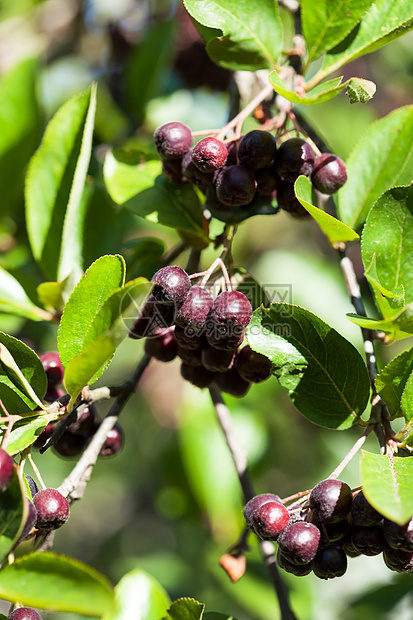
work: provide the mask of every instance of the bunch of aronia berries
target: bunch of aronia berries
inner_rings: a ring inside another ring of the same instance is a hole
[[[75,421],[70,424],[53,444],[53,448],[61,457],[75,457],[81,454],[87,446],[101,424],[101,418],[94,404],[90,404],[85,408]],[[47,403],[53,402],[65,395],[62,385],[64,377],[64,370],[58,353],[52,351],[39,356],[47,377],[47,390],[44,399]],[[123,431],[117,423],[108,434],[107,438],[100,452],[100,456],[112,456],[119,452],[123,445]],[[56,429],[57,421],[49,422],[34,443],[34,448],[42,448]]]
[[[199,388],[206,388],[214,382],[224,392],[240,397],[246,394],[251,384],[263,381],[271,375],[271,362],[264,356],[254,351],[247,345],[240,347],[244,339],[245,330],[252,318],[252,308],[248,299],[242,292],[235,290],[222,291],[214,298],[204,286],[192,285],[190,277],[183,269],[177,266],[167,266],[156,272],[152,279],[153,286],[151,294],[146,301],[131,330],[129,336],[136,339],[146,337],[145,352],[159,361],[168,362],[179,356],[181,360],[181,373],[183,378]]]
[[[312,572],[321,579],[328,579],[343,576],[347,569],[347,557],[353,558],[361,555],[374,556],[382,553],[385,564],[391,571],[413,573],[413,517],[403,526],[383,517],[367,500],[362,491],[353,491],[345,482],[334,479],[327,479],[322,481],[313,488],[308,499],[308,504],[299,509],[293,503],[288,508],[277,495],[267,494],[255,496],[245,506],[243,512],[247,525],[260,539],[278,542],[277,563],[284,570],[297,576],[305,576]]]
[[[154,134],[155,145],[162,160],[162,171],[168,179],[177,183],[189,182],[206,194],[206,206],[218,220],[233,209],[242,210],[277,199],[279,208],[284,210],[296,217],[307,217],[307,213],[295,196],[294,183],[300,174],[309,177],[315,189],[323,194],[333,194],[347,181],[346,165],[339,157],[330,153],[316,154],[308,141],[298,137],[287,139],[277,146],[276,138],[269,132],[262,129],[252,130],[239,139],[224,142],[214,137],[204,137],[193,147],[193,136],[190,128],[179,122],[170,122],[159,127]]]

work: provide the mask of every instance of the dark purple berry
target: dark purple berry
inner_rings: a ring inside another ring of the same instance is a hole
[[[294,182],[299,175],[311,176],[313,170],[316,157],[312,147],[305,140],[298,138],[293,138],[282,143],[277,152],[275,158],[275,167],[277,172],[285,181]]]
[[[60,360],[59,354],[56,352],[48,352],[40,356],[41,361],[47,377],[48,383],[48,388],[53,388],[59,385],[63,380],[64,374],[64,370]]]
[[[218,387],[224,392],[236,397],[240,398],[246,395],[249,390],[251,386],[251,383],[242,378],[239,374],[236,368],[233,368],[228,371],[217,375],[215,380]]]
[[[247,509],[248,503],[244,510],[244,515],[248,512],[248,519],[247,524],[258,537],[263,540],[276,540],[281,533],[287,528],[289,521],[289,513],[286,507],[278,500],[270,500],[263,503],[254,509]]]
[[[389,546],[394,549],[399,549],[403,551],[409,552],[413,551],[413,516],[406,524],[400,525],[388,519],[384,519],[383,524],[384,536]]]
[[[226,163],[227,166],[236,165],[238,164],[238,150],[239,140],[232,140],[226,144],[228,155]]]
[[[256,190],[256,194],[261,196],[268,196],[272,194],[279,186],[281,182],[281,178],[273,168],[263,168],[263,169],[255,171],[255,177],[257,184]]]
[[[156,329],[154,333],[147,338],[145,342],[145,350],[146,354],[151,356],[160,361],[165,362],[173,361],[177,354],[177,343],[174,337],[174,327],[169,327],[164,329]]]
[[[351,540],[354,548],[362,554],[368,556],[373,556],[382,553],[387,546],[382,527],[381,525],[375,525],[368,527],[354,525],[351,531]]]
[[[340,541],[339,543],[342,548],[347,556],[352,558],[359,557],[362,553],[356,549],[352,542],[351,531],[351,529]]]
[[[0,448],[0,491],[8,487],[11,481],[13,475],[14,463],[13,459],[4,449]]]
[[[214,302],[209,315],[207,337],[208,341],[214,346],[210,340],[210,336],[214,339],[223,339],[241,336],[244,330],[250,322],[252,315],[252,307],[249,301],[245,295],[239,291],[227,291],[218,295]]]
[[[123,446],[124,440],[123,432],[121,428],[118,424],[114,424],[116,425],[109,431],[105,442],[100,451],[99,456],[104,457],[109,457],[119,453]]]
[[[216,179],[216,195],[218,200],[224,205],[231,207],[235,207],[249,204],[252,200],[255,194],[256,184],[254,173],[250,169],[240,165],[233,165],[224,168],[218,172]]]
[[[173,122],[167,123],[157,128],[154,134],[154,139],[157,150],[162,159],[181,159],[191,147],[193,143],[192,133],[189,127],[177,121]]]
[[[287,212],[292,216],[298,219],[311,217],[310,215],[297,199],[295,195],[294,186],[292,183],[286,181],[282,181],[277,190],[277,200],[279,208]]]
[[[174,324],[176,313],[176,305],[166,305],[157,301],[153,295],[150,295],[141,309],[139,314],[129,334],[129,337],[136,339],[144,338],[154,333],[156,329],[169,327]]]
[[[177,312],[175,321],[177,325],[183,328],[190,326],[196,330],[201,330],[205,325],[206,320],[213,305],[214,301],[210,293],[206,290],[198,286],[193,286],[188,293],[183,303]]]
[[[203,366],[213,372],[223,373],[228,371],[234,366],[236,354],[234,350],[222,350],[206,345],[202,350],[202,355],[201,357]]]
[[[239,143],[238,156],[240,164],[245,166],[253,170],[257,170],[267,168],[273,162],[276,152],[276,142],[274,137],[268,132],[260,130],[252,130],[243,137]]]
[[[365,497],[362,490],[353,497],[353,500],[351,510],[351,514],[354,524],[367,527],[378,524],[383,518],[381,514],[374,508],[370,504]]]
[[[247,345],[238,352],[236,366],[238,371],[242,378],[253,383],[258,383],[265,380],[271,376],[272,363],[267,357],[255,351],[248,345]]]
[[[390,570],[402,573],[402,572],[413,573],[413,552],[408,552],[394,549],[390,548],[391,549],[385,549],[383,553],[383,559],[386,565]]]
[[[14,609],[9,615],[8,618],[10,620],[43,620],[39,613],[32,608],[24,607]]]
[[[71,423],[68,428],[69,432],[73,434],[85,434],[89,437],[94,435],[99,425],[100,418],[95,406],[93,404],[89,404],[89,405],[85,407],[78,417],[76,421]]]
[[[314,169],[311,178],[312,183],[316,189],[325,194],[333,194],[344,185],[347,180],[347,173],[345,163],[338,157],[329,153],[324,153],[315,159]]]
[[[210,173],[215,171],[223,167],[227,161],[228,153],[227,149],[223,142],[212,137],[207,137],[200,140],[195,146],[192,151],[192,160],[194,164],[201,172]]]
[[[340,546],[333,544],[329,544],[321,547],[312,562],[312,569],[316,576],[321,579],[330,579],[344,575],[347,569],[347,558],[345,553]]]
[[[50,403],[54,402],[60,399],[66,393],[61,388],[49,387],[43,399],[45,402]]]
[[[352,526],[352,520],[350,515],[347,515],[347,517],[335,523],[331,523],[323,524],[329,542],[335,542],[342,539],[350,530]],[[323,535],[324,530],[322,526],[320,526],[320,530]]]
[[[68,458],[73,458],[81,454],[84,450],[89,442],[90,436],[85,433],[72,433],[68,428],[53,445],[53,450],[61,456]]]
[[[22,540],[28,536],[31,531],[35,526],[37,521],[37,511],[32,501],[28,499],[28,512],[25,524],[21,533],[20,538]]]
[[[201,191],[206,192],[208,188],[212,186],[214,178],[214,173],[208,173],[200,171],[195,165],[192,160],[192,152],[190,149],[183,158],[181,167],[182,175],[192,184],[199,188]]]
[[[326,479],[317,484],[311,492],[309,499],[310,506],[314,520],[323,523],[332,523],[337,522],[345,518],[349,513],[351,509],[352,499],[352,492],[350,488],[346,483],[339,480],[331,479]]]
[[[246,503],[243,509],[243,515],[245,519],[248,526],[251,527],[253,522],[253,516],[265,503],[270,502],[277,502],[282,504],[280,497],[274,494],[267,493],[255,496]]]
[[[205,339],[204,330],[195,328],[190,325],[184,328],[177,325],[176,324],[174,336],[179,346],[181,346],[185,348],[194,350],[199,349],[205,344]]]
[[[36,494],[33,500],[38,515],[36,525],[37,529],[48,530],[54,530],[60,528],[69,519],[69,505],[67,500],[57,489],[48,488],[40,491]]]
[[[177,356],[186,364],[196,367],[202,366],[202,348],[192,349],[187,348],[180,345],[178,345],[178,351]]]
[[[182,303],[185,299],[191,287],[191,282],[187,273],[181,268],[177,266],[168,266],[162,268],[155,273],[152,279],[153,286],[152,293],[156,300],[162,304],[173,305]]]
[[[312,569],[311,563],[307,564],[295,564],[291,561],[289,557],[282,553],[280,547],[277,552],[276,561],[278,566],[287,572],[292,574],[296,576],[305,576],[311,573]]]
[[[211,372],[202,366],[195,367],[185,363],[181,363],[181,374],[183,378],[192,384],[199,388],[205,388],[209,386],[214,381],[215,377],[215,373]]]
[[[180,184],[186,182],[186,178],[183,176],[182,169],[182,163],[181,159],[165,159],[162,163],[162,173],[169,181]]]
[[[296,564],[308,564],[315,556],[319,547],[321,538],[319,529],[312,523],[303,522],[298,521],[288,526],[278,540],[280,550],[285,554],[287,554],[290,561]]]

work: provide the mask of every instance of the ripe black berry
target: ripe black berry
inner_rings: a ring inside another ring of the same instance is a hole
[[[249,345],[244,346],[238,354],[236,365],[238,371],[242,378],[253,383],[258,383],[267,379],[271,374],[272,363],[267,357],[257,352],[253,351]]]
[[[59,385],[63,380],[64,374],[64,370],[57,352],[48,352],[40,356],[41,361],[47,377],[48,384],[48,388],[53,388]]]
[[[365,497],[362,490],[353,497],[353,500],[351,510],[351,514],[354,524],[367,527],[378,524],[383,518],[381,514],[375,509],[370,504]]]
[[[276,152],[276,142],[274,137],[268,132],[259,130],[253,130],[246,134],[241,140],[239,144],[238,155],[239,163],[253,170],[259,170],[267,167],[273,162]]]
[[[153,295],[150,295],[141,309],[139,314],[129,334],[129,338],[138,339],[143,338],[153,334],[156,329],[161,328],[165,328],[174,324],[176,313],[176,305],[166,305],[157,301]]]
[[[310,507],[312,511],[314,519],[321,523],[332,523],[337,522],[345,518],[349,513],[351,509],[352,499],[352,492],[350,488],[346,483],[339,480],[327,479],[317,484],[313,489],[309,498]]]
[[[292,574],[296,576],[305,576],[311,573],[312,569],[311,563],[305,564],[294,564],[289,557],[282,552],[279,547],[277,554],[276,559],[278,566],[287,572]]]
[[[152,278],[153,287],[152,294],[156,300],[162,304],[171,305],[178,304],[183,302],[191,287],[191,282],[187,273],[181,268],[177,266],[167,266],[157,271]]]
[[[60,399],[65,393],[61,388],[51,387],[49,387],[43,399],[46,403],[51,403],[56,401]]]
[[[118,424],[114,424],[116,425],[109,431],[105,442],[100,451],[99,456],[104,457],[114,456],[116,454],[122,449],[124,441],[124,437],[123,432],[121,428]]]
[[[233,165],[224,168],[218,172],[216,179],[216,195],[218,200],[223,204],[230,207],[235,207],[245,205],[251,202],[255,194],[256,184],[254,173],[250,169],[240,165]]]
[[[32,608],[24,607],[14,609],[9,615],[8,618],[10,620],[43,620],[39,613]]]
[[[279,148],[275,157],[275,167],[277,172],[285,181],[294,182],[299,175],[310,176],[313,171],[316,156],[311,146],[305,140],[298,138],[293,138],[284,142]]]
[[[53,450],[61,456],[71,458],[78,456],[84,451],[90,439],[89,435],[85,433],[73,433],[67,428],[53,446]]]
[[[189,326],[195,330],[199,331],[204,327],[207,318],[214,302],[214,301],[210,293],[206,290],[198,286],[193,286],[188,293],[183,303],[177,312],[175,321],[178,326],[185,328]]]
[[[202,366],[202,348],[192,349],[187,348],[180,345],[178,345],[178,356],[184,363],[195,367]]]
[[[147,338],[145,342],[145,352],[159,361],[166,362],[172,361],[177,356],[177,343],[174,337],[174,327],[169,327],[164,329],[156,329],[154,333]]]
[[[203,366],[213,372],[217,372],[222,373],[228,371],[233,367],[235,360],[235,350],[221,350],[207,345],[202,349],[202,353],[201,357]]]
[[[33,502],[38,514],[36,525],[37,529],[50,530],[54,530],[59,528],[69,519],[69,505],[67,500],[58,490],[49,488],[39,491],[34,497]]]
[[[211,173],[223,167],[227,161],[228,153],[227,149],[223,142],[212,137],[207,137],[200,140],[193,149],[192,154],[192,160],[196,167],[202,172]]]
[[[307,218],[311,217],[310,215],[297,199],[295,195],[294,186],[292,183],[286,181],[282,181],[279,186],[277,190],[277,200],[279,208],[287,212],[292,216],[299,219],[303,218]]]
[[[251,529],[257,536],[263,540],[276,540],[281,533],[287,528],[289,521],[289,513],[286,507],[278,500],[270,500],[260,504],[255,510],[248,508],[248,503],[244,509],[244,515],[248,513],[248,519],[247,523]]]
[[[330,579],[344,575],[347,569],[347,558],[345,553],[340,546],[333,544],[329,544],[321,547],[312,562],[312,569],[316,576],[321,579]]]
[[[400,525],[387,519],[384,519],[383,524],[384,535],[388,545],[394,549],[399,549],[403,551],[409,552],[413,551],[413,516],[406,524]]]
[[[331,523],[323,524],[326,533],[328,537],[328,542],[334,542],[342,539],[350,530],[352,526],[352,520],[350,515],[347,515],[347,517],[335,523]],[[324,529],[320,526],[320,530],[323,535]]]
[[[373,556],[382,553],[387,546],[382,527],[381,525],[375,525],[368,527],[354,525],[351,531],[351,540],[354,548],[362,554],[368,556]]]
[[[315,159],[314,170],[311,177],[311,181],[316,189],[325,194],[332,194],[342,187],[347,180],[347,176],[346,167],[343,161],[338,157],[329,153],[324,153]]]
[[[283,553],[288,555],[288,559],[295,564],[308,564],[315,556],[319,547],[321,538],[319,529],[313,523],[302,522],[298,521],[288,526],[280,537],[278,542],[280,548]]]
[[[224,392],[236,397],[240,398],[246,395],[251,386],[251,383],[242,378],[237,371],[236,366],[225,372],[217,375],[215,380],[218,387]]]
[[[257,184],[256,190],[256,194],[262,196],[270,196],[273,192],[277,190],[281,182],[281,177],[277,173],[274,168],[265,168],[255,171],[255,176]]]
[[[10,483],[13,475],[14,461],[13,459],[4,449],[0,448],[0,491],[6,488]]]
[[[157,128],[154,134],[154,139],[157,150],[162,159],[179,159],[190,149],[193,143],[193,138],[190,128],[182,123],[174,121],[174,122],[167,123]]]
[[[340,545],[343,550],[347,556],[353,558],[357,557],[361,555],[360,551],[356,549],[352,542],[351,531],[351,529],[340,541]]]
[[[214,380],[216,375],[202,366],[195,367],[185,363],[181,363],[181,374],[183,378],[197,387],[201,388],[205,388],[209,386]]]
[[[383,555],[383,559],[386,565],[390,570],[398,572],[402,572],[413,573],[413,552],[408,552],[391,548],[384,550]]]

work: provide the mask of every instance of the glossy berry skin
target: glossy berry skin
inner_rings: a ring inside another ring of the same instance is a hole
[[[278,174],[286,181],[293,183],[299,175],[311,176],[313,170],[316,157],[312,148],[305,140],[298,138],[292,138],[282,143],[278,150],[275,159],[275,167]]]
[[[206,290],[198,286],[193,286],[188,293],[183,303],[177,312],[175,321],[178,326],[185,328],[189,326],[196,330],[202,329],[205,325],[206,320],[213,305],[214,301],[210,293]]]
[[[39,613],[32,608],[24,607],[13,609],[15,610],[9,614],[8,619],[11,620],[43,620]]]
[[[223,167],[227,161],[228,153],[227,149],[223,142],[212,137],[207,137],[200,140],[195,146],[192,151],[192,161],[197,168],[202,172],[209,173],[216,171]]]
[[[182,160],[181,168],[182,176],[186,179],[192,184],[199,188],[201,191],[206,192],[208,188],[212,186],[214,177],[214,173],[210,172],[203,172],[193,163],[192,158],[192,149],[185,154]]]
[[[153,357],[159,361],[166,362],[172,361],[177,356],[177,343],[174,337],[174,327],[169,327],[164,329],[156,329],[154,333],[147,338],[145,342],[145,350],[146,354]]]
[[[124,437],[123,432],[121,428],[118,424],[114,424],[116,425],[109,431],[106,439],[104,444],[101,449],[99,455],[101,457],[109,457],[119,453],[123,446],[124,441]]]
[[[413,552],[408,552],[400,550],[396,550],[391,548],[384,550],[383,555],[383,559],[386,565],[390,570],[395,571],[400,573],[404,572],[409,573],[413,573]]]
[[[316,576],[321,579],[330,579],[344,575],[347,569],[347,558],[345,553],[342,548],[337,545],[329,544],[321,547],[312,562],[312,569]]]
[[[63,381],[64,375],[64,370],[57,352],[48,352],[40,356],[41,361],[47,377],[48,384],[48,388],[54,388],[58,386]]]
[[[296,576],[306,576],[312,572],[312,568],[311,563],[307,564],[295,564],[291,561],[290,557],[281,552],[280,547],[277,552],[276,561],[278,566],[287,572],[292,574]]]
[[[48,530],[54,530],[60,528],[68,520],[70,511],[68,501],[57,489],[48,488],[40,491],[34,497],[33,502],[38,514],[36,525],[37,529]]]
[[[281,181],[277,190],[277,200],[279,208],[285,211],[295,218],[299,219],[303,219],[311,217],[310,215],[297,199],[295,195],[294,186],[292,183],[285,181]]]
[[[13,459],[4,449],[0,448],[0,491],[8,487],[11,481],[13,475],[14,463]]]
[[[216,179],[216,194],[218,201],[229,207],[235,207],[249,204],[252,200],[255,194],[256,184],[254,173],[247,167],[240,165],[233,165],[224,168],[218,172]]]
[[[249,345],[245,345],[238,353],[236,365],[238,371],[242,378],[253,383],[258,383],[265,380],[271,376],[272,363],[267,357],[257,352],[253,351]]]
[[[243,509],[243,515],[245,519],[248,526],[251,527],[253,523],[253,518],[256,513],[265,503],[272,502],[277,502],[282,504],[280,497],[274,494],[267,493],[255,496],[246,503]]]
[[[311,178],[312,183],[316,189],[325,194],[332,194],[342,187],[347,180],[347,173],[345,163],[338,157],[329,153],[324,153],[315,159],[314,168]]]
[[[327,479],[317,484],[313,489],[309,498],[309,502],[313,517],[317,521],[321,523],[335,523],[345,518],[349,513],[351,509],[352,499],[352,492],[349,486],[343,481],[331,479]]]
[[[276,540],[283,531],[287,528],[289,521],[289,513],[286,507],[280,502],[275,500],[265,502],[255,510],[249,512],[249,520],[248,524],[252,531],[262,540]]]
[[[191,282],[187,273],[181,268],[177,266],[167,266],[157,271],[152,278],[153,287],[152,294],[155,299],[162,304],[169,305],[179,304],[184,301],[191,287]]]
[[[245,166],[253,170],[257,170],[267,168],[273,161],[276,154],[276,142],[274,137],[269,132],[258,130],[252,130],[243,137],[239,143],[238,156],[240,164]]]
[[[381,514],[375,509],[370,504],[365,497],[362,490],[353,497],[353,500],[351,510],[351,514],[354,524],[367,527],[378,524],[383,518]]]
[[[354,525],[351,531],[351,540],[354,548],[362,554],[368,556],[373,556],[382,553],[387,546],[383,531],[382,525],[375,525],[368,527]]]
[[[246,296],[241,291],[227,291],[219,294],[216,298],[210,311],[209,320],[213,326],[221,328],[219,337],[238,335],[249,325],[252,315],[252,307]]]
[[[288,559],[295,564],[308,564],[315,556],[319,548],[321,537],[319,529],[313,523],[301,522],[299,521],[288,526],[279,538],[279,547],[283,553],[288,555]]]
[[[215,377],[215,373],[208,370],[202,366],[195,367],[185,363],[181,363],[181,374],[183,378],[195,386],[202,389],[208,387],[214,381]]]
[[[157,128],[154,134],[154,139],[155,145],[159,154],[162,159],[179,159],[183,157],[188,150],[192,147],[193,141],[192,133],[189,127],[179,122],[173,122],[167,123]]]
[[[401,550],[407,552],[413,552],[413,516],[406,524],[400,525],[387,519],[384,519],[383,524],[383,529],[385,538],[388,544],[391,548]]]
[[[244,380],[239,374],[235,366],[226,372],[218,374],[216,378],[216,383],[219,388],[224,392],[236,397],[240,398],[246,395],[249,390],[251,386],[250,382]]]

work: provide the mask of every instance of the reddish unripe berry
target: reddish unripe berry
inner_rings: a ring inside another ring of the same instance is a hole
[[[199,286],[193,286],[188,293],[183,303],[177,312],[175,321],[177,325],[183,328],[190,326],[197,330],[202,329],[205,325],[206,320],[214,302],[213,298],[209,292]]]
[[[183,157],[186,152],[190,149],[193,143],[192,133],[189,127],[179,122],[174,121],[174,122],[167,123],[157,128],[154,134],[154,139],[157,150],[162,159],[179,159]]]
[[[258,509],[251,513],[249,526],[258,537],[263,540],[276,540],[283,531],[287,528],[289,521],[289,513],[286,507],[281,503],[277,501],[268,501],[261,505]]]
[[[177,356],[177,343],[174,337],[174,327],[169,327],[164,329],[156,329],[154,333],[147,338],[145,342],[145,352],[159,361],[166,362],[172,361]]]
[[[321,538],[319,529],[314,524],[301,521],[298,521],[288,526],[279,538],[279,547],[284,554],[288,554],[290,561],[296,564],[308,564],[315,556],[319,547]]]
[[[243,137],[239,143],[238,156],[240,164],[241,164],[253,170],[259,170],[267,167],[273,162],[276,152],[276,142],[274,137],[268,132],[260,130],[252,130]]]
[[[64,371],[58,352],[48,352],[40,356],[41,361],[47,377],[48,383],[48,388],[53,388],[62,383],[64,375]]]
[[[314,520],[323,523],[332,523],[337,522],[345,518],[349,513],[351,509],[352,499],[352,492],[349,486],[343,481],[332,479],[326,479],[317,484],[311,492],[309,499],[310,508],[311,508]]]
[[[10,483],[13,475],[14,463],[13,459],[4,449],[0,448],[0,491],[6,488]]]
[[[311,178],[312,183],[316,189],[325,194],[332,194],[342,187],[347,180],[347,176],[346,167],[343,161],[338,157],[329,153],[324,153],[315,159],[314,169]]]
[[[50,530],[54,530],[60,528],[68,520],[70,511],[68,501],[57,489],[47,488],[38,492],[33,499],[34,504],[38,514],[36,525],[37,529]]]
[[[207,173],[213,172],[223,167],[227,161],[228,153],[227,149],[223,142],[212,137],[207,137],[200,140],[195,146],[192,151],[192,161],[197,168],[202,172]]]
[[[124,441],[124,437],[123,432],[121,428],[118,424],[114,424],[116,425],[109,431],[105,442],[100,451],[99,456],[104,457],[109,457],[119,453],[123,446]]]
[[[230,207],[235,207],[249,204],[252,200],[255,194],[256,184],[254,173],[250,169],[240,165],[233,165],[224,168],[218,172],[216,179],[216,198],[223,204]]]
[[[14,609],[9,615],[8,618],[10,620],[43,620],[39,613],[32,608],[24,607]]]
[[[183,378],[189,382],[197,387],[201,388],[205,388],[209,386],[214,381],[215,377],[215,373],[211,372],[202,366],[195,367],[185,363],[181,363],[181,374]]]
[[[253,383],[258,383],[265,380],[271,376],[272,363],[267,357],[254,351],[248,344],[239,351],[236,364],[237,369],[242,378]]]
[[[344,575],[347,569],[347,558],[345,553],[339,545],[329,544],[321,547],[312,562],[312,569],[316,576],[321,579],[330,579]]]
[[[287,181],[293,183],[299,175],[310,176],[313,171],[316,156],[311,146],[305,140],[298,138],[292,138],[282,143],[277,152],[275,158],[275,166],[277,173]]]
[[[162,268],[155,273],[152,279],[153,287],[152,294],[158,302],[168,305],[180,304],[184,301],[191,287],[191,282],[187,273],[181,268],[177,266],[168,266]]]

